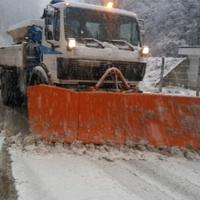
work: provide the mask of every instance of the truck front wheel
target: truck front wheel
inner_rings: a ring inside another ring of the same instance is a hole
[[[47,84],[49,83],[48,77],[45,71],[41,66],[38,66],[34,68],[33,71],[31,78],[30,85],[34,85]]]

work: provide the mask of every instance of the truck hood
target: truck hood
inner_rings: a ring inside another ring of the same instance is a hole
[[[142,61],[142,59],[139,52],[139,47],[134,47],[135,50],[134,51],[130,50],[126,50],[118,48],[118,47],[108,43],[104,43],[105,48],[88,47],[84,45],[78,45],[74,50],[70,51],[68,51],[68,53],[67,57],[70,58],[74,59],[99,60],[116,61],[133,62],[137,62]]]

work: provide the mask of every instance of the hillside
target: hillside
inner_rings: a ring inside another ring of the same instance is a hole
[[[160,55],[164,54],[168,56],[173,56],[177,54],[177,47],[183,45],[195,45],[200,44],[200,37],[197,35],[200,35],[200,22],[199,24],[200,14],[199,10],[200,8],[200,0],[187,0],[189,1],[181,0],[139,0],[120,0],[119,3],[119,7],[125,8],[133,11],[137,13],[139,17],[144,19],[145,21],[146,39],[146,43],[151,47],[153,55]],[[92,3],[100,3],[100,0],[87,0],[87,2]]]

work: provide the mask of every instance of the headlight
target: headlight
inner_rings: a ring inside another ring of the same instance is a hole
[[[106,6],[108,9],[112,9],[114,7],[114,3],[111,1],[109,2],[108,2]]]
[[[146,56],[147,55],[150,53],[150,50],[148,46],[144,46],[141,51],[142,55]]]
[[[75,48],[76,46],[76,39],[72,38],[69,38],[68,41],[68,45],[67,43],[68,49],[69,50],[71,50]]]

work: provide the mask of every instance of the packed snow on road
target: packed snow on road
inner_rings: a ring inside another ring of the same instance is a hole
[[[105,145],[100,146],[90,145],[83,145],[78,142],[69,145],[65,145],[61,143],[48,144],[36,137],[31,135],[24,138],[21,133],[17,135],[9,137],[6,140],[12,162],[11,165],[14,182],[19,200],[37,200],[41,199],[46,200],[61,200],[66,199],[81,200],[90,199],[101,200],[120,199],[129,200],[135,199],[137,200],[148,199],[157,200],[155,199],[192,200],[196,200],[200,198],[200,156],[198,152],[190,151],[185,149],[161,147],[159,150],[142,141],[134,148],[123,146],[116,147]],[[3,143],[5,131],[0,136],[1,145]]]

